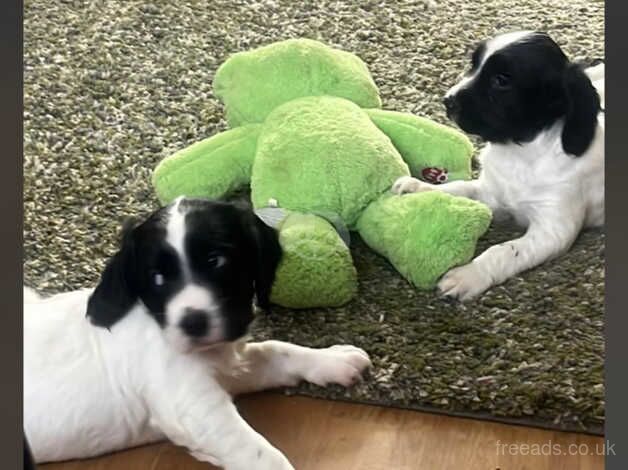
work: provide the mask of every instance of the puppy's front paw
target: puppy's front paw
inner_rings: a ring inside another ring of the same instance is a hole
[[[285,456],[277,448],[272,448],[264,451],[264,456],[258,453],[255,465],[251,466],[251,462],[248,462],[249,466],[245,468],[253,468],[257,470],[295,470],[294,468]]]
[[[418,179],[408,176],[404,176],[397,179],[390,190],[395,194],[400,195],[404,194],[420,192],[432,190],[432,187],[427,183],[423,182]]]
[[[491,281],[489,277],[479,269],[477,265],[472,262],[450,270],[443,276],[438,284],[438,288],[441,294],[445,296],[459,299],[461,301],[467,301],[473,299],[491,286]]]
[[[249,449],[243,448],[241,453],[222,465],[225,470],[248,470],[252,469],[259,470],[295,470],[284,454],[272,445],[263,445],[256,449]]]
[[[334,383],[348,387],[362,380],[362,375],[364,371],[372,365],[367,353],[361,349],[350,345],[336,345],[328,348],[317,350],[310,369],[306,373],[304,378],[309,382],[322,386]]]

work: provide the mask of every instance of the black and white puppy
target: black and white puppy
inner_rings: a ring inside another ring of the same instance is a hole
[[[251,428],[239,415],[231,399],[235,394],[308,381],[323,386],[332,382],[348,386],[359,380],[363,371],[371,365],[367,353],[353,346],[339,345],[324,349],[313,349],[277,341],[246,343],[243,338],[253,317],[253,298],[266,307],[281,252],[276,231],[268,227],[249,210],[226,203],[181,198],[125,231],[119,252],[110,260],[96,289],[79,290],[41,299],[31,289],[25,289],[24,312],[24,427],[37,462],[89,457],[166,438],[187,448],[197,458],[231,470],[287,470],[293,468],[285,456]]]
[[[445,295],[467,300],[519,273],[567,251],[583,227],[599,226],[604,224],[604,115],[602,110],[604,94],[604,63],[588,68],[569,61],[559,46],[545,33],[524,31],[503,34],[481,43],[472,55],[471,68],[461,81],[448,91],[444,99],[448,115],[466,132],[477,135],[488,142],[480,154],[481,172],[478,180],[449,182],[441,185],[434,185],[409,177],[400,178],[393,185],[393,192],[399,194],[431,190],[439,190],[484,202],[493,210],[497,219],[503,214],[509,215],[528,229],[522,237],[491,247],[466,265],[451,270],[439,281],[439,289]]]

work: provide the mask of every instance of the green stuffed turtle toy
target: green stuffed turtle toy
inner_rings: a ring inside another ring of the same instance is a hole
[[[410,174],[434,183],[471,177],[472,144],[462,133],[433,121],[409,114],[382,110],[378,90],[365,64],[356,55],[307,39],[291,39],[233,55],[218,69],[213,82],[216,95],[224,102],[230,129],[194,144],[162,160],[153,173],[153,183],[160,202],[167,203],[179,196],[221,198],[250,185],[252,204],[262,219],[277,228],[284,253],[270,298],[276,304],[296,308],[343,305],[357,293],[357,276],[348,245],[350,231],[357,231],[370,247],[388,259],[402,275],[419,288],[433,288],[441,275],[454,266],[470,261],[478,238],[486,231],[492,215],[487,207],[477,202],[435,191],[396,196],[389,191],[396,178]]]

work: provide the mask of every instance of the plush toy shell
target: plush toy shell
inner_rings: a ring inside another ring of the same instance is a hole
[[[376,127],[363,109],[348,100],[334,97],[306,97],[293,100],[280,106],[269,115],[259,136],[256,156],[253,164],[251,184],[253,205],[257,208],[266,206],[271,199],[277,201],[279,207],[300,212],[312,212],[333,213],[339,215],[351,230],[363,210],[389,188],[399,176],[409,175],[409,169],[387,136]]]

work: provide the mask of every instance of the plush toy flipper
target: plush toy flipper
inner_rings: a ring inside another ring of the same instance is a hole
[[[251,171],[260,129],[260,125],[249,125],[218,134],[198,142],[162,160],[153,173],[152,182],[160,201],[165,204],[180,196],[214,198],[219,198],[250,183]]]
[[[279,226],[279,240],[284,252],[282,260],[278,268],[271,295],[271,302],[290,308],[306,308],[314,306],[332,307],[341,305],[349,301],[357,291],[357,274],[352,261],[350,251],[331,224],[318,216],[291,212]]]
[[[362,107],[379,108],[381,104],[377,88],[365,64],[358,57],[351,53],[335,49],[317,41],[306,39],[289,39],[252,50],[234,54],[217,70],[213,84],[215,93],[225,104],[227,120],[231,127],[252,123],[261,123],[273,109],[286,102],[300,97],[328,95],[346,98]]]
[[[358,222],[358,229],[361,236],[370,247],[387,258],[399,272],[416,286],[425,289],[433,288],[440,277],[451,268],[468,262],[473,256],[478,238],[487,230],[491,220],[491,210],[483,204],[469,199],[457,197],[438,191],[430,191],[399,196],[386,194],[368,207]]]
[[[471,142],[464,134],[453,128],[428,119],[410,114],[370,108],[367,112],[377,127],[389,137],[408,165],[413,176],[435,183],[441,183],[448,180],[471,179],[471,158],[474,150]]]

